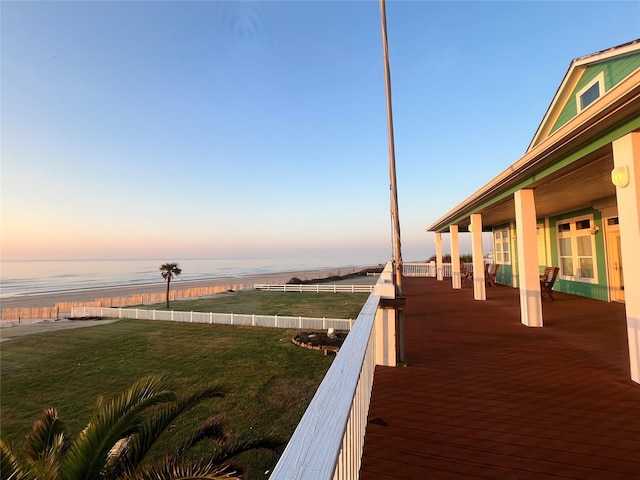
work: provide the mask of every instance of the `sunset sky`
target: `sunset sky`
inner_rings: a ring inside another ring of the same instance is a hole
[[[1,1],[1,259],[86,258],[189,258],[349,254],[391,258],[387,129],[379,5],[377,1],[201,2]],[[400,213],[405,260],[423,260],[434,252],[433,236],[423,229],[523,155],[572,60],[640,37],[640,1],[576,2],[386,1],[392,82]]]

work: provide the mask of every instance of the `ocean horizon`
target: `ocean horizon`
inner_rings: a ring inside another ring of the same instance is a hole
[[[0,260],[0,299],[26,295],[83,290],[102,287],[159,284],[165,283],[158,268],[168,260],[156,259],[70,259],[66,260]],[[252,275],[322,269],[375,266],[388,260],[365,256],[285,258],[212,258],[175,260],[183,271],[172,283],[177,286],[182,281],[248,276]]]

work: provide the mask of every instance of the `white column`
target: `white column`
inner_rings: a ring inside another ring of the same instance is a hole
[[[436,272],[437,280],[442,282],[443,278],[442,252],[442,235],[439,231],[435,234],[436,252]]]
[[[375,321],[375,351],[376,365],[389,366],[397,367],[396,340],[396,311],[392,308],[378,308],[376,312]]]
[[[451,225],[450,228],[451,255],[452,269],[452,287],[455,289],[461,289],[461,279],[459,245],[459,236],[458,225]]]
[[[486,300],[486,290],[484,264],[482,241],[482,218],[481,214],[472,214],[470,218],[471,220],[472,244],[473,270],[474,294],[474,300]]]
[[[542,327],[543,323],[539,273],[538,268],[537,227],[534,191],[530,189],[525,189],[514,192],[516,224],[519,290],[520,298],[521,322],[525,325],[531,327]]]
[[[614,169],[612,173],[612,179],[616,187],[616,193],[620,234],[624,284],[626,293],[625,304],[631,373],[631,379],[640,384],[640,251],[637,246],[640,239],[640,132],[633,132],[613,142]]]

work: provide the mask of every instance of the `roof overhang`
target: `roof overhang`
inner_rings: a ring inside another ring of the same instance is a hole
[[[469,223],[469,216],[474,213],[494,213],[492,223],[482,220],[485,225],[498,224],[493,222],[508,221],[514,218],[513,209],[513,192],[523,188],[540,189],[546,182],[557,181],[593,163],[599,165],[593,166],[589,172],[601,178],[603,169],[608,168],[606,157],[610,156],[611,142],[631,131],[640,130],[640,71],[636,71],[609,91],[600,101],[582,112],[457,206],[427,228],[426,231],[446,232],[453,223],[465,228]],[[594,188],[589,189],[590,196],[603,194],[602,199],[614,190],[609,182],[600,189]],[[566,202],[561,202],[565,212],[567,206]],[[583,203],[589,199],[585,198],[579,200]],[[535,200],[538,202],[538,191]]]

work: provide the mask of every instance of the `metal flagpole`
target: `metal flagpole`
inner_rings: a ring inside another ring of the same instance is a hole
[[[383,55],[385,75],[389,152],[389,165],[391,200],[391,213],[392,219],[393,243],[394,283],[396,292],[396,299],[403,300],[402,264],[401,243],[400,224],[398,210],[397,189],[395,159],[395,155],[391,93],[391,85],[387,38],[386,15],[385,0],[380,0],[380,4],[382,31]],[[397,357],[399,362],[403,364],[406,362],[404,344],[404,311],[402,307],[396,307],[397,329]]]

